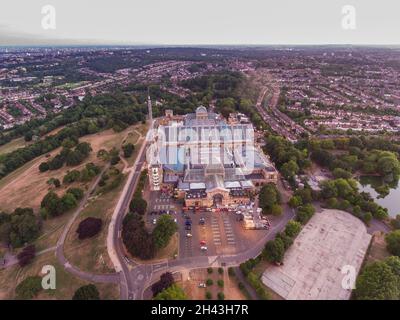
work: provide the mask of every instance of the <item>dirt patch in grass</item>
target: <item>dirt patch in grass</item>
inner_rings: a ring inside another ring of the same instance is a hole
[[[61,181],[66,173],[71,170],[81,170],[87,163],[92,162],[98,165],[104,165],[103,161],[97,158],[97,152],[101,149],[105,149],[109,150],[113,147],[119,148],[125,136],[137,126],[132,126],[121,132],[116,133],[111,130],[107,130],[80,138],[80,142],[89,142],[93,150],[85,161],[81,165],[73,167],[64,166],[58,170],[54,170],[41,173],[38,168],[40,163],[49,160],[48,155],[53,157],[60,152],[61,148],[56,149],[47,155],[40,156],[29,162],[0,180],[0,209],[11,213],[16,207],[31,207],[35,210],[39,209],[41,201],[50,188],[47,182],[50,178],[57,178]],[[59,188],[53,190],[61,195],[67,188],[77,186],[85,188],[88,184],[73,184],[69,185],[63,185]]]
[[[375,232],[373,235],[367,257],[366,258],[366,264],[368,264],[372,263],[376,261],[384,260],[386,258],[390,256],[390,254],[387,250],[386,247],[385,234],[381,232]]]
[[[56,290],[44,290],[34,299],[40,299],[47,300],[52,299],[63,300],[67,300],[71,299],[76,289],[83,285],[89,284],[89,282],[80,279],[65,271],[63,267],[57,262],[54,252],[50,252],[37,257],[36,257],[32,264],[29,265],[24,268],[17,266],[0,271],[0,299],[15,299],[15,287],[24,279],[29,276],[37,275],[42,276],[41,271],[44,265],[51,265],[55,267],[56,271]],[[119,289],[117,284],[95,284],[99,290],[101,299],[117,299],[119,295]]]
[[[225,269],[223,274],[218,274],[218,268],[213,268],[213,272],[209,274],[206,269],[197,269],[191,270],[187,276],[183,276],[182,283],[180,283],[185,292],[190,300],[206,300],[206,291],[211,292],[212,300],[216,300],[219,292],[223,292],[225,296],[225,300],[245,300],[245,297],[236,284],[235,279],[231,279],[228,275]],[[200,283],[206,283],[207,279],[211,279],[213,283],[205,288],[199,286]],[[218,286],[217,281],[220,280],[224,280],[224,285],[222,288]]]
[[[125,183],[125,178],[117,188],[106,193],[96,195],[90,198],[86,206],[81,213],[72,226],[67,236],[64,248],[67,259],[74,265],[81,269],[89,272],[104,273],[114,272],[113,264],[108,256],[106,242],[109,222]],[[102,230],[95,237],[83,240],[79,240],[76,231],[80,222],[88,217],[92,217],[101,218],[103,222]]]
[[[29,144],[29,143],[25,141],[23,137],[21,137],[13,140],[1,146],[0,147],[0,155],[8,153],[13,151],[19,148],[21,148]]]

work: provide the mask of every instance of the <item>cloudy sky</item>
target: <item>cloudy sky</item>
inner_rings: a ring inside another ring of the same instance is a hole
[[[400,44],[400,0],[234,0],[63,0],[3,0],[0,16],[0,45],[65,44],[166,44],[170,45],[207,44],[391,44]],[[43,15],[41,11],[44,5],[52,5],[55,9],[56,28],[44,30],[42,26]],[[344,29],[342,8],[347,5],[355,7],[355,29]]]

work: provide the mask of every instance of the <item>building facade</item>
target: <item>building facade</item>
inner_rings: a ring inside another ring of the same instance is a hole
[[[205,107],[199,106],[194,113],[181,117],[174,117],[170,111],[159,122],[155,132],[153,141],[147,153],[150,186],[151,190],[173,190],[176,197],[183,199],[186,207],[211,208],[209,207],[226,208],[249,203],[257,187],[267,183],[277,183],[278,173],[267,156],[254,145],[254,130],[252,125],[248,123],[228,124],[220,115],[210,112]]]

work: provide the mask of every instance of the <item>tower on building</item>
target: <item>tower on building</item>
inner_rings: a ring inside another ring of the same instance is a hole
[[[152,104],[149,92],[149,89],[148,92],[148,98],[147,102],[148,108],[148,118],[150,122],[151,124],[153,119],[152,116]]]

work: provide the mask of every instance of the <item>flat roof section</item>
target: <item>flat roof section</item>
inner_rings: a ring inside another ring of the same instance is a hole
[[[344,276],[341,272],[342,267],[346,265],[354,266],[358,274],[372,236],[367,233],[364,223],[357,218],[346,212],[338,210],[324,210],[321,212],[317,212],[303,228],[291,247],[286,252],[283,265],[279,266],[271,265],[264,272],[262,278],[263,283],[285,299],[290,300],[346,300],[350,298],[351,290],[343,289],[341,284]]]

